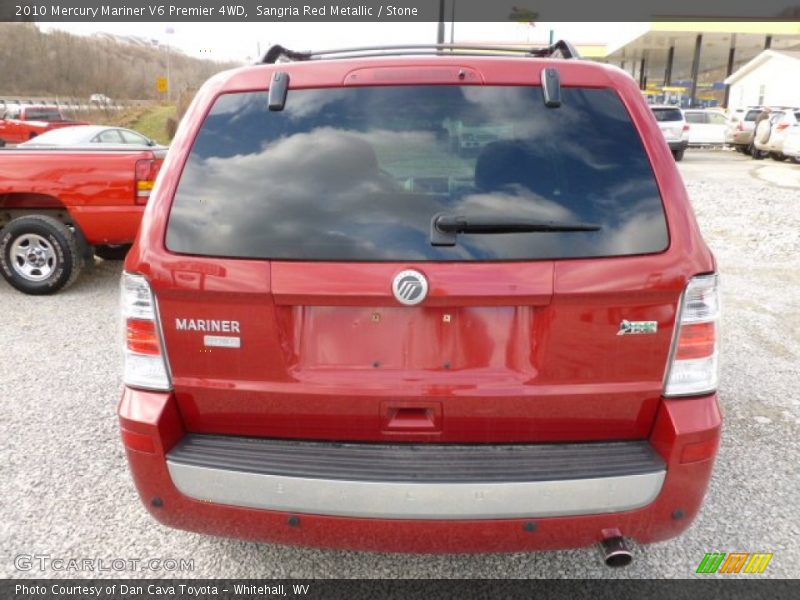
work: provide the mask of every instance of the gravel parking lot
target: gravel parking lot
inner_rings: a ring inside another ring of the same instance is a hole
[[[171,530],[155,523],[141,506],[128,473],[114,415],[120,387],[117,299],[121,264],[101,261],[66,292],[50,297],[27,297],[0,281],[0,434],[2,495],[0,517],[0,575],[5,577],[60,576],[64,573],[15,570],[14,557],[21,554],[43,554],[64,558],[161,558],[194,559],[193,573],[123,572],[123,576],[256,577],[390,577],[395,578],[482,577],[690,577],[706,551],[774,552],[765,576],[800,577],[800,523],[797,506],[800,490],[800,397],[797,374],[800,357],[800,165],[753,160],[730,151],[689,151],[680,165],[706,237],[717,256],[723,284],[724,316],[721,396],[726,417],[723,444],[704,510],[691,529],[677,540],[634,549],[634,562],[627,570],[611,571],[603,565],[597,549],[528,554],[423,556],[329,551],[250,543]]]

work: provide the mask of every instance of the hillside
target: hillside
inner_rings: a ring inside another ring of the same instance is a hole
[[[126,39],[105,35],[85,37],[58,31],[44,33],[31,23],[0,23],[0,56],[8,57],[0,62],[0,93],[10,95],[51,96],[85,98],[94,93],[101,93],[116,99],[160,99],[155,85],[157,78],[166,74],[167,53],[164,48],[148,45],[145,40]],[[172,49],[170,60],[173,98],[183,90],[195,89],[212,74],[235,65],[189,57]]]

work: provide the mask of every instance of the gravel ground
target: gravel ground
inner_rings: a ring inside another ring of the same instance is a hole
[[[800,486],[797,464],[800,457],[800,398],[797,375],[800,353],[800,191],[800,165],[757,162],[730,152],[689,151],[681,165],[705,235],[718,257],[724,288],[723,361],[721,392],[726,418],[723,444],[704,509],[692,528],[679,539],[634,549],[634,565],[618,572],[603,567],[597,549],[527,554],[419,556],[314,550],[228,540],[168,529],[153,521],[140,504],[127,470],[118,435],[114,409],[119,395],[117,288],[121,265],[100,261],[67,292],[51,297],[25,297],[0,280],[0,424],[0,478],[4,483],[0,515],[0,576],[60,576],[54,572],[16,572],[13,558],[19,554],[46,554],[63,557],[195,559],[194,577],[397,577],[404,578],[465,577],[689,577],[706,551],[763,551],[775,553],[765,575],[800,578],[800,525],[797,508]]]

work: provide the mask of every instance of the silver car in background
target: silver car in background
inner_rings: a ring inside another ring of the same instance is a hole
[[[676,161],[682,160],[685,150],[689,144],[689,133],[690,127],[686,122],[683,112],[679,107],[668,105],[661,105],[650,106],[652,111]]]

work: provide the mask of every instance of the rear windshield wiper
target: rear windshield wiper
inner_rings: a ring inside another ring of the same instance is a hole
[[[500,216],[476,215],[455,215],[444,213],[438,213],[431,219],[430,236],[432,246],[452,246],[456,244],[457,233],[489,234],[496,234],[530,232],[562,232],[595,231],[600,230],[601,226],[596,224],[575,222],[576,223],[534,220]]]

